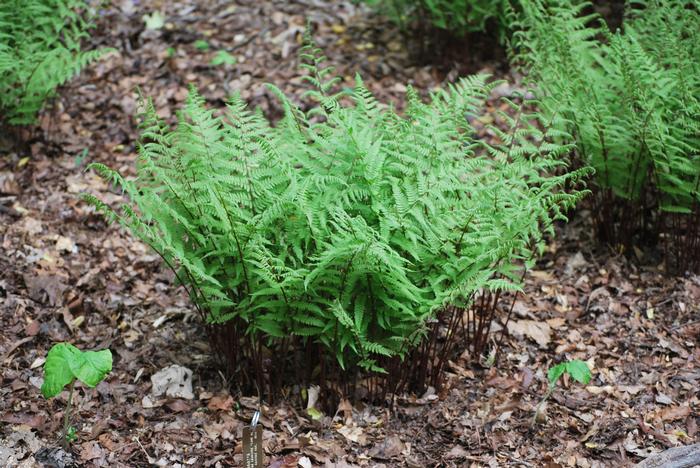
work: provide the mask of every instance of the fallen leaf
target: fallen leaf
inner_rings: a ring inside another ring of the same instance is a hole
[[[344,25],[338,24],[332,24],[331,27],[332,31],[337,34],[341,34],[345,32],[346,31],[346,27]]]
[[[673,400],[668,396],[662,393],[660,393],[656,396],[655,401],[658,403],[666,405],[669,405],[673,403]]]
[[[565,271],[564,271],[566,275],[571,275],[577,270],[588,265],[588,263],[583,256],[581,252],[577,252],[574,256],[570,257],[567,262],[565,267]]]
[[[636,441],[634,439],[634,435],[630,431],[627,436],[623,443],[623,447],[627,451],[643,458],[646,458],[654,454],[659,452],[659,450],[652,447],[648,448],[640,448]]]
[[[346,425],[352,421],[352,405],[348,399],[341,399],[338,408],[338,412],[342,412]]]
[[[0,172],[0,195],[17,195],[21,192],[19,186],[15,180],[13,173],[9,172]]]
[[[696,436],[697,431],[697,423],[696,419],[693,415],[689,415],[686,419],[686,423],[687,433],[691,438]]]
[[[56,241],[56,246],[55,244],[56,249],[60,252],[61,251],[71,253],[77,253],[78,249],[74,242],[69,237],[59,236]]]
[[[38,333],[40,329],[40,324],[38,320],[32,320],[26,325],[25,326],[24,330],[26,335],[29,336],[36,336]]]
[[[470,454],[460,445],[455,445],[443,456],[447,459],[456,459],[465,458]]]
[[[25,274],[23,278],[29,292],[29,296],[37,302],[44,303],[48,300],[49,306],[60,306],[63,302],[63,294],[69,287],[63,283],[58,275],[40,273],[36,275]]]
[[[597,386],[589,385],[585,387],[586,391],[594,395],[599,395],[603,393],[612,394],[614,393],[614,387],[609,385],[605,386]]]
[[[560,328],[564,325],[565,325],[566,321],[564,318],[558,317],[557,318],[553,318],[546,321],[546,322],[552,329],[556,329]]]
[[[221,395],[219,396],[214,396],[209,402],[207,406],[210,410],[230,411],[233,408],[234,400],[231,395]]]
[[[142,398],[141,406],[145,409],[153,408],[162,406],[163,405],[165,401],[163,400],[156,400],[152,399],[149,395],[147,395]]]
[[[38,220],[34,218],[30,217],[25,217],[20,224],[20,229],[29,234],[33,236],[40,234],[43,230],[42,223]]]
[[[348,426],[343,426],[336,431],[347,439],[352,442],[358,443],[363,446],[368,443],[367,437],[364,433],[361,427],[355,426],[352,427]]]
[[[548,271],[538,270],[531,270],[528,274],[534,278],[541,281],[546,282],[554,280],[554,277],[552,273]]]
[[[34,414],[14,411],[5,413],[1,418],[0,416],[0,421],[11,424],[15,424],[28,426],[32,428],[37,429],[42,428],[46,420],[45,416],[38,414]]]
[[[300,457],[297,455],[290,454],[280,458],[272,459],[267,468],[297,468],[300,464]]]
[[[662,410],[660,416],[662,420],[667,421],[671,421],[685,418],[691,414],[691,410],[689,406],[671,406]]]
[[[80,457],[84,462],[104,457],[105,455],[104,451],[98,442],[94,441],[89,441],[81,444]]]
[[[370,457],[378,459],[387,460],[399,457],[406,447],[397,435],[390,435],[381,442],[375,444],[369,452]]]
[[[41,356],[35,359],[30,366],[30,369],[35,369],[41,366],[45,363],[46,360],[45,357]]]
[[[176,399],[167,403],[167,407],[176,413],[189,411],[192,407],[184,400],[180,399]]]
[[[618,390],[623,391],[630,394],[631,395],[635,395],[642,391],[646,389],[646,387],[642,385],[636,385],[632,386],[624,385],[621,385],[617,386]]]
[[[516,321],[510,321],[507,328],[510,333],[516,336],[526,336],[532,339],[542,348],[546,348],[551,339],[551,328],[546,322],[542,322],[531,320],[520,320]]]

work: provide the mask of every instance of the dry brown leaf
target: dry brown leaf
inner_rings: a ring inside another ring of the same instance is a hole
[[[77,253],[77,247],[72,239],[64,236],[58,236],[56,240],[56,246],[55,244],[56,249],[60,252]]]
[[[105,453],[99,443],[95,441],[89,441],[81,444],[80,457],[84,462],[104,457]]]
[[[683,405],[685,406],[673,406],[663,409],[660,414],[661,419],[665,421],[671,421],[685,418],[690,415],[691,411],[689,406]]]
[[[531,270],[530,272],[529,270],[529,275],[538,280],[541,281],[545,282],[552,281],[555,279],[553,275],[550,271],[538,270]]]
[[[516,336],[526,336],[532,339],[542,348],[546,348],[550,342],[551,338],[551,328],[546,322],[542,322],[531,320],[519,320],[517,321],[510,321],[508,324],[508,332]]]
[[[549,319],[545,322],[553,329],[556,329],[560,328],[566,324],[566,319],[559,317],[555,318]]]
[[[212,397],[207,406],[211,410],[229,411],[233,408],[234,400],[231,395],[218,395],[213,397]]]
[[[358,443],[363,446],[368,444],[368,439],[362,428],[357,426],[343,426],[336,431],[347,439],[353,442]]]
[[[394,458],[398,458],[405,449],[405,445],[397,435],[391,435],[386,437],[383,441],[379,442],[369,451],[369,455],[373,458],[384,460],[389,460]]]

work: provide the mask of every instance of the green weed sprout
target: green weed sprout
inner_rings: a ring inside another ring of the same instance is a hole
[[[112,355],[109,349],[94,351],[82,351],[68,343],[57,343],[49,350],[44,366],[44,381],[41,387],[41,391],[44,397],[48,399],[56,396],[69,384],[69,395],[66,409],[64,413],[64,420],[61,441],[62,447],[66,450],[70,442],[76,438],[75,430],[70,424],[70,416],[74,386],[76,379],[92,388],[99,384],[112,369]]]
[[[219,50],[211,60],[211,66],[231,65],[235,65],[237,61],[236,58],[225,50]]]
[[[588,384],[592,376],[591,372],[586,362],[579,360],[570,360],[549,368],[547,375],[549,383],[547,391],[545,395],[538,405],[533,418],[532,424],[539,421],[542,416],[542,410],[547,400],[551,395],[556,387],[558,381],[563,374],[567,373],[575,380],[585,385]]]

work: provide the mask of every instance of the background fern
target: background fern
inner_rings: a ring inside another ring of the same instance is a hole
[[[33,122],[46,99],[53,96],[56,88],[74,76],[83,68],[107,51],[81,51],[80,45],[91,25],[85,18],[87,4],[82,0],[3,0],[0,4],[0,108],[3,114],[2,119],[10,124],[27,124]]]
[[[363,0],[369,5],[389,18],[403,28],[407,28],[414,21],[422,22],[427,20],[432,26],[460,35],[470,32],[485,30],[489,20],[500,20],[505,2],[500,0]]]
[[[422,102],[414,90],[407,91],[408,108],[404,117],[376,101],[357,76],[354,89],[333,95],[333,69],[325,66],[319,50],[309,43],[301,50],[311,88],[308,98],[315,104],[305,113],[272,85],[286,113],[274,127],[259,113],[249,111],[239,96],[232,97],[225,116],[217,116],[193,89],[172,131],[157,116],[151,103],[143,103],[143,119],[137,180],[127,180],[101,164],[91,166],[126,192],[133,202],[113,211],[91,195],[86,197],[98,209],[130,229],[173,265],[195,304],[209,323],[235,322],[250,337],[253,360],[267,349],[283,357],[279,347],[290,335],[328,350],[344,368],[359,366],[380,373],[382,359],[405,356],[424,335],[426,322],[447,305],[467,306],[479,290],[518,290],[522,266],[532,261],[555,220],[583,196],[585,192],[564,193],[564,185],[575,185],[585,170],[554,176],[570,147],[554,142],[556,135],[548,134],[549,123],[512,102],[517,118],[502,114],[510,131],[494,130],[502,142],[494,146],[476,140],[466,117],[475,113],[496,83],[486,84],[487,76],[473,76],[432,95],[429,105]]]
[[[596,169],[596,193],[599,234],[608,242],[630,245],[636,232],[645,232],[654,239],[661,223],[658,211],[697,216],[700,170],[700,52],[698,48],[700,29],[700,4],[696,1],[677,0],[663,1],[628,1],[622,31],[610,32],[599,16],[585,14],[592,9],[590,3],[559,0],[527,0],[521,2],[522,12],[514,38],[515,59],[530,69],[530,76],[543,90],[545,107],[564,116],[565,129],[576,138],[579,163]],[[685,231],[695,222],[692,217],[682,222]]]

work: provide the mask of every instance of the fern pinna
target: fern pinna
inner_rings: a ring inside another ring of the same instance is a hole
[[[92,25],[86,20],[87,3],[83,0],[3,0],[0,4],[0,102],[1,120],[13,125],[31,124],[47,98],[52,97],[57,86],[61,85],[77,74],[83,68],[103,55],[107,50],[81,51],[80,42],[88,36],[87,31]]]
[[[631,248],[641,233],[654,242],[659,235],[663,235],[670,250],[669,261],[680,269],[700,267],[700,255],[687,255],[700,247],[700,207],[700,68],[700,5],[697,1],[679,0],[628,1],[622,31],[610,32],[599,17],[585,14],[590,8],[590,2],[566,0],[521,0],[522,14],[515,24],[515,59],[526,65],[532,78],[542,91],[545,106],[564,117],[566,128],[575,138],[579,164],[589,165],[596,170],[596,204],[594,211],[600,237],[605,241]]]
[[[486,84],[487,76],[473,76],[434,94],[426,105],[411,88],[407,93],[408,109],[403,117],[375,100],[358,75],[354,89],[332,94],[336,80],[317,49],[309,43],[302,50],[313,107],[305,113],[273,86],[268,87],[280,100],[285,115],[274,127],[259,113],[249,111],[239,95],[231,98],[223,117],[208,108],[193,88],[173,131],[157,116],[151,103],[145,101],[137,178],[129,181],[100,163],[91,166],[124,190],[132,202],[113,211],[91,195],[85,197],[110,218],[129,228],[173,267],[205,321],[215,325],[218,347],[234,361],[234,369],[260,389],[273,387],[282,367],[296,358],[309,379],[322,380],[331,355],[342,369],[382,374],[389,360],[405,358],[425,336],[429,322],[447,307],[468,307],[477,291],[518,290],[523,264],[531,261],[542,246],[542,236],[585,192],[563,192],[562,188],[576,183],[583,171],[553,176],[569,146],[555,144],[553,136],[542,130],[538,115],[530,115],[512,103],[518,118],[505,115],[510,131],[496,130],[500,143],[492,145],[475,139],[467,117],[475,114],[495,84]]]

